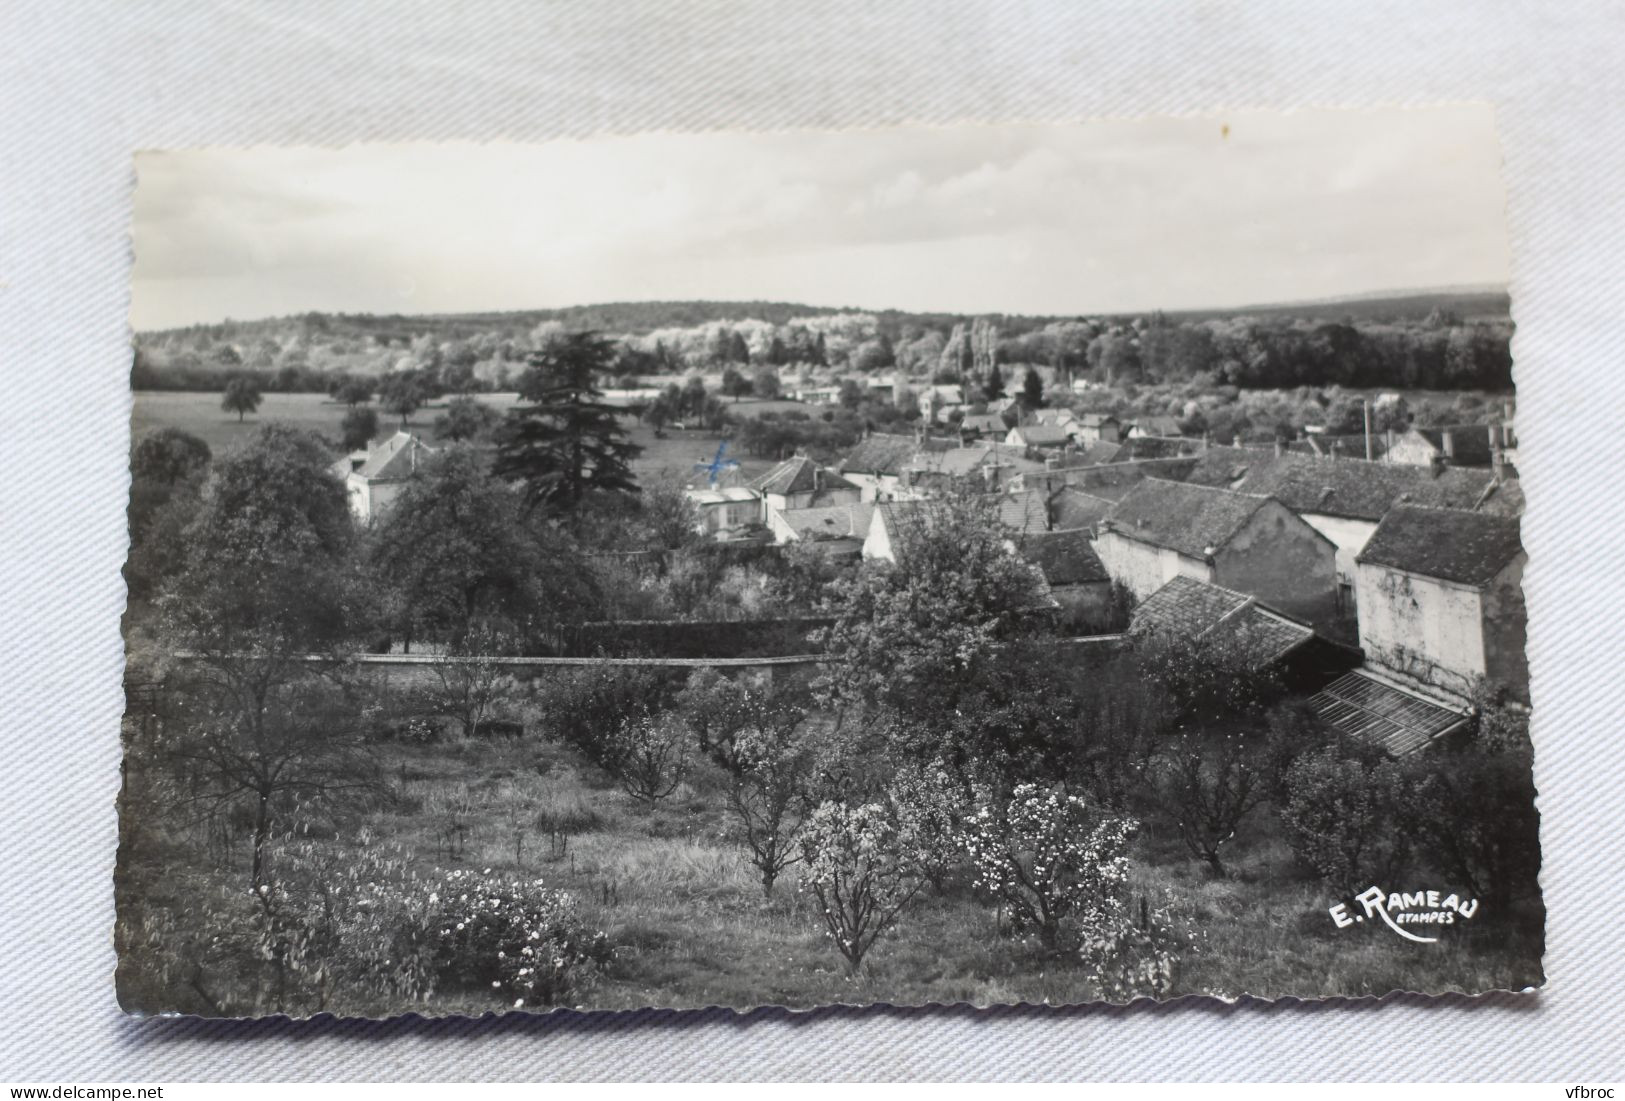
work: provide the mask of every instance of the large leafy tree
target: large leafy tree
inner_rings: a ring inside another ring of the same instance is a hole
[[[190,655],[180,685],[189,707],[163,748],[186,794],[221,806],[246,797],[254,804],[254,883],[264,883],[264,857],[279,807],[371,783],[362,749],[342,713],[353,716],[352,694],[335,686],[343,677],[341,660],[369,602],[354,566],[355,531],[341,482],[331,473],[327,447],[313,433],[271,424],[217,460],[182,540],[187,564],[166,582],[160,601],[164,642]]]
[[[169,640],[178,647],[215,654],[266,655],[328,650],[346,641],[357,600],[353,552],[356,534],[342,484],[332,472],[327,446],[313,433],[271,423],[242,445],[216,459],[194,518],[185,531],[186,564],[163,596]]]
[[[997,519],[997,499],[965,490],[946,497],[891,507],[887,521],[894,529],[895,564],[871,564],[837,591],[839,618],[826,635],[832,660],[822,688],[841,709],[891,716],[886,724],[908,732],[903,738],[888,734],[888,740],[913,754],[936,753],[960,769],[985,749],[987,666],[1009,660],[1010,646],[1040,630],[1047,599],[1038,569],[1007,548],[1007,535]]]
[[[238,413],[240,423],[246,415],[256,411],[262,400],[258,385],[252,378],[237,377],[228,381],[223,394],[221,405],[222,411]]]
[[[368,559],[376,579],[387,588],[395,606],[398,626],[408,638],[433,638],[457,648],[465,646],[472,631],[500,630],[505,637],[523,637],[589,607],[594,596],[589,574],[568,536],[531,521],[515,488],[489,477],[479,454],[468,447],[454,447],[422,466],[372,531]]]
[[[639,490],[629,464],[642,449],[628,440],[619,422],[619,409],[602,401],[596,378],[612,368],[616,346],[594,332],[565,335],[534,356],[518,385],[522,405],[512,411],[499,433],[494,475],[523,485],[528,504],[560,512],[574,512],[592,492],[635,493]]]
[[[204,441],[177,428],[163,428],[142,438],[132,450],[130,503],[128,513],[131,546],[124,573],[132,596],[140,600],[150,596],[163,577],[179,567],[185,558],[184,531],[197,509],[212,453]]]

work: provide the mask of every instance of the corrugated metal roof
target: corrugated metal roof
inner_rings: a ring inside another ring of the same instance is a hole
[[[1340,678],[1311,698],[1311,705],[1325,722],[1342,732],[1378,745],[1392,755],[1401,756],[1418,750],[1466,721],[1466,714],[1358,670]]]

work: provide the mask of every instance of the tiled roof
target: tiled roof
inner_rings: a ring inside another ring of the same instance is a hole
[[[1038,447],[1054,447],[1066,444],[1071,439],[1065,428],[1056,425],[1036,424],[1019,426],[1014,431],[1022,442],[1029,446]]]
[[[945,451],[917,454],[908,464],[908,470],[925,474],[936,474],[951,477],[962,477],[985,467],[998,466],[1013,472],[1044,470],[1044,464],[1024,457],[1019,447],[1005,447],[989,442],[984,442],[965,447],[951,448]]]
[[[1036,490],[1027,490],[1021,492],[1003,495],[999,503],[999,521],[1006,527],[1019,532],[1042,532],[1048,529],[1048,516],[1043,492]]]
[[[355,472],[370,480],[402,479],[410,476],[416,469],[418,464],[437,452],[406,432],[402,431],[370,449],[365,460]]]
[[[747,484],[750,488],[764,494],[787,495],[842,488],[858,488],[832,471],[822,470],[810,459],[804,456],[793,456]]]
[[[1110,576],[1101,562],[1087,533],[1075,531],[1031,532],[1021,537],[1017,545],[1024,558],[1039,567],[1051,587],[1077,584],[1110,583]]]
[[[1075,453],[1074,460],[1080,465],[1097,465],[1115,462],[1124,449],[1123,444],[1106,441],[1094,441]]]
[[[803,539],[851,537],[862,538],[867,535],[875,507],[871,504],[863,503],[809,508],[780,510],[776,515]]]
[[[1395,505],[1472,509],[1490,487],[1493,476],[1487,471],[1448,468],[1437,472],[1420,466],[1349,459],[1332,459],[1289,453],[1277,456],[1272,450],[1212,447],[1199,456],[1186,482],[1202,485],[1223,486],[1275,497],[1292,510],[1377,522]]]
[[[1250,599],[1247,595],[1182,576],[1176,576],[1135,607],[1132,615],[1131,630],[1136,633],[1162,632],[1193,637],[1203,634],[1225,616],[1240,611]]]
[[[1005,434],[1008,430],[1001,414],[993,413],[967,415],[961,422],[961,429],[965,431]]]
[[[1485,513],[1446,509],[1401,507],[1389,511],[1356,559],[1359,563],[1385,566],[1428,577],[1479,587],[1487,585],[1522,551],[1518,518]]]
[[[1049,504],[1053,527],[1058,530],[1081,529],[1091,529],[1109,514],[1115,502],[1090,494],[1073,486],[1064,486],[1051,497]]]
[[[929,438],[922,441],[910,436],[876,433],[860,441],[839,465],[839,471],[845,473],[899,476],[916,453],[946,450],[957,445],[957,441],[938,438]]]
[[[1133,611],[1130,632],[1139,635],[1164,634],[1181,638],[1201,638],[1218,628],[1232,631],[1260,666],[1281,659],[1313,637],[1314,630],[1261,605],[1249,595],[1178,575],[1148,597]]]
[[[1466,716],[1419,694],[1357,670],[1344,675],[1311,698],[1310,703],[1322,720],[1342,732],[1379,746],[1395,757],[1416,751],[1466,721]]]
[[[1190,557],[1203,558],[1210,548],[1222,547],[1268,499],[1261,496],[1146,477],[1121,499],[1109,518],[1110,529],[1142,542],[1175,550]]]
[[[1108,413],[1084,413],[1079,418],[1079,422],[1085,426],[1098,428],[1106,423],[1120,423],[1116,417]]]

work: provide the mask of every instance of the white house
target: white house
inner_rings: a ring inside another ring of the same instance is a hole
[[[350,508],[359,521],[366,523],[378,516],[405,487],[421,463],[438,452],[405,431],[398,431],[388,439],[373,445],[365,452],[356,452],[334,464],[332,471],[344,481]]]
[[[749,483],[748,488],[760,496],[764,503],[764,519],[774,511],[859,502],[862,496],[860,487],[835,472],[824,469],[808,457],[798,455],[784,461]]]
[[[763,503],[759,494],[749,488],[736,486],[723,488],[692,488],[685,490],[685,496],[695,509],[697,530],[702,534],[721,539],[729,538],[746,528],[763,524]]]
[[[1401,506],[1389,511],[1358,557],[1359,641],[1368,661],[1403,678],[1466,699],[1480,678],[1520,699],[1527,700],[1526,614],[1520,581],[1528,558],[1521,545],[1518,519],[1479,512]]]
[[[963,386],[937,384],[923,387],[919,394],[919,406],[922,417],[927,424],[943,423],[950,413],[964,409],[966,404]]]

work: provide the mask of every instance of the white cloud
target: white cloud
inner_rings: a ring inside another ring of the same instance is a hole
[[[1241,115],[1232,118],[1120,120],[1064,125],[777,133],[651,134],[535,145],[467,144],[191,151],[142,155],[138,162],[133,316],[138,328],[307,310],[430,312],[519,308],[644,298],[769,298],[812,303],[963,311],[1078,313],[1282,300],[1390,288],[1506,281],[1508,265],[1497,147],[1487,106]]]

